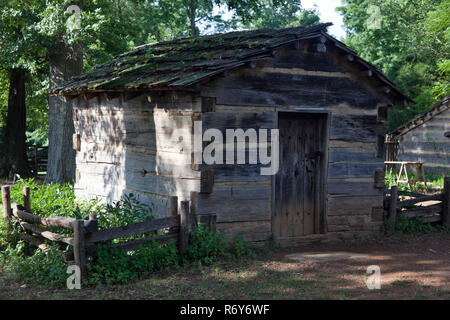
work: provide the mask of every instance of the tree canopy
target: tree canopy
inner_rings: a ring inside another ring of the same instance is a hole
[[[10,73],[15,68],[21,69],[25,76],[24,97],[26,108],[26,122],[27,138],[30,143],[46,144],[49,127],[49,101],[47,93],[50,86],[51,57],[63,50],[68,50],[63,53],[76,55],[81,53],[84,71],[88,71],[96,65],[110,60],[115,56],[142,44],[175,38],[181,36],[196,36],[212,25],[216,31],[229,31],[234,29],[281,28],[289,26],[312,25],[320,20],[314,11],[303,11],[299,0],[105,0],[5,0],[0,3],[0,135],[4,141],[3,133],[8,117],[8,104],[11,111],[10,86]],[[226,19],[216,12],[218,7],[229,11],[231,17]]]
[[[342,13],[347,34],[346,43],[357,51],[361,57],[371,62],[381,69],[385,75],[398,85],[399,89],[412,98],[415,103],[405,110],[401,109],[393,109],[389,117],[389,129],[392,130],[414,116],[424,111],[434,103],[450,94],[449,82],[450,68],[450,1],[427,0],[343,0],[343,6],[337,9]],[[369,23],[374,19],[379,19],[379,25]]]

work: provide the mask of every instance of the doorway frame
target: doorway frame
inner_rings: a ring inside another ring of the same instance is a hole
[[[319,228],[318,232],[313,234],[327,234],[327,202],[328,194],[327,183],[328,177],[329,145],[329,139],[331,128],[331,120],[332,114],[330,110],[322,109],[302,109],[300,108],[292,110],[281,109],[276,108],[274,115],[274,128],[279,130],[279,113],[289,113],[294,114],[297,116],[302,114],[317,115],[324,118],[324,132],[321,138],[321,148],[323,153],[323,157],[321,157],[320,166],[321,172],[323,173],[320,180],[320,189],[318,193],[320,197],[318,209],[319,213]],[[275,203],[276,205],[276,174],[274,174],[271,179],[271,230],[273,238],[276,240],[273,230],[274,230],[274,216],[276,208]],[[308,235],[304,236],[294,237],[281,237],[284,238],[298,238],[307,237]]]

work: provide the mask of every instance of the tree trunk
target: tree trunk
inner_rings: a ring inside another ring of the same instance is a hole
[[[9,92],[8,103],[8,112],[6,122],[4,141],[4,145],[2,166],[0,171],[0,175],[7,178],[12,179],[16,173],[23,177],[28,177],[30,173],[27,165],[26,154],[26,137],[25,133],[26,129],[26,108],[25,99],[26,95],[25,88],[25,80],[26,70],[19,68],[12,68],[10,71]]]
[[[191,37],[195,37],[198,35],[197,32],[196,24],[195,20],[196,14],[196,2],[195,0],[191,0],[189,4],[189,8],[187,8],[187,12],[189,17],[190,25],[190,31]]]
[[[48,159],[46,183],[54,182],[59,183],[73,182],[75,178],[75,157],[76,153],[72,145],[72,137],[74,133],[74,128],[72,115],[73,109],[71,102],[65,102],[61,96],[49,96],[49,140]],[[83,69],[83,61],[81,47],[77,45],[68,48],[64,43],[60,42],[49,55],[50,75],[50,89],[53,89],[64,82],[70,80],[73,76],[81,74]]]

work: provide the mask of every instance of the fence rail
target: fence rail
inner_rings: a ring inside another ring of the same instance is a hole
[[[124,226],[99,230],[97,217],[91,214],[88,220],[65,217],[41,217],[31,213],[30,192],[29,187],[25,187],[23,191],[24,206],[10,203],[10,186],[2,186],[3,215],[5,220],[20,226],[24,230],[19,236],[28,243],[38,247],[45,252],[49,249],[46,241],[72,246],[72,250],[63,254],[63,258],[67,261],[74,260],[76,265],[80,268],[82,279],[87,279],[87,257],[95,254],[99,245],[103,242],[142,234],[146,234],[164,229],[169,231],[165,234],[152,236],[147,235],[142,238],[112,244],[112,247],[122,249],[126,251],[133,250],[154,240],[159,246],[174,240],[182,257],[188,245],[190,231],[194,224],[201,224],[215,231],[215,225],[216,219],[215,214],[194,216],[189,209],[189,201],[182,201],[178,211],[178,197],[170,197],[168,217],[135,223]],[[73,236],[69,237],[47,230],[43,227],[54,227],[67,229],[73,232]]]
[[[397,218],[399,214],[406,215],[408,218],[421,217],[423,222],[427,223],[430,222],[442,222],[443,225],[450,227],[450,177],[446,177],[444,180],[444,189],[442,193],[431,195],[427,195],[411,194],[414,198],[403,200],[399,200],[398,187],[396,186],[391,187],[390,191],[390,195],[385,197],[385,207],[387,219],[392,222],[392,227],[394,227]],[[419,203],[424,203],[430,201],[434,202],[426,205],[410,207]],[[437,201],[439,203],[433,203]]]
[[[31,172],[34,176],[38,176],[39,172],[47,172],[48,154],[48,147],[35,145],[27,144],[28,149],[27,156],[27,163],[29,168]]]

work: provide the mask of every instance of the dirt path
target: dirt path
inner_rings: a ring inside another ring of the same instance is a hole
[[[221,262],[207,267],[187,266],[170,271],[160,272],[136,283],[120,286],[104,286],[81,290],[51,290],[23,285],[5,277],[0,277],[0,299],[7,299],[236,299],[445,299],[450,300],[450,234],[433,233],[419,236],[397,236],[356,243],[344,243],[293,248],[288,250],[276,250],[262,257],[253,260]],[[314,263],[289,260],[286,255],[310,251],[319,252],[332,252],[341,251],[359,253],[365,256],[345,260]],[[379,265],[381,273],[381,290],[369,290],[366,285],[367,269],[369,265]]]

